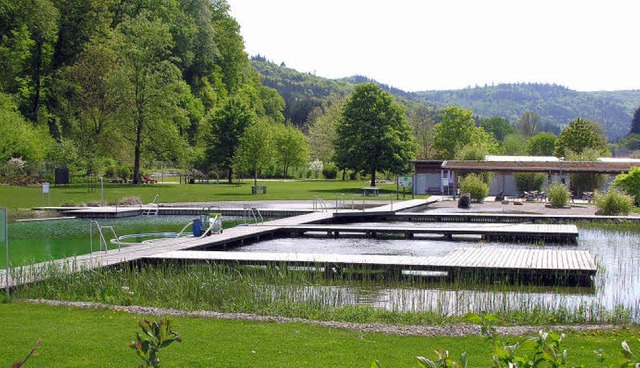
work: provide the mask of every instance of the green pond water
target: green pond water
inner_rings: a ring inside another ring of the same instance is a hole
[[[90,253],[93,244],[93,252],[99,250],[99,237],[94,224],[92,240],[90,233],[90,220],[63,220],[10,223],[8,231],[9,235],[9,259],[12,266],[17,266],[42,261],[61,258]],[[154,216],[104,220],[98,220],[99,224],[112,226],[118,236],[129,234],[171,232],[179,232],[184,226],[195,218],[194,216]],[[0,268],[5,268],[6,261],[4,248],[0,257]],[[109,241],[113,236],[110,231],[104,231],[105,237]],[[109,244],[110,249],[116,249],[117,245]],[[189,233],[190,228],[184,232]]]

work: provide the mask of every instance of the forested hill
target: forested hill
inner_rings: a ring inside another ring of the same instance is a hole
[[[560,129],[573,120],[579,117],[593,120],[602,123],[610,139],[614,140],[628,133],[633,112],[640,104],[640,90],[628,91],[600,92],[578,92],[561,86],[548,84],[501,84],[493,86],[477,87],[458,90],[416,92],[415,95],[421,103],[441,107],[452,105],[472,109],[474,113],[483,116],[501,116],[510,121],[516,120],[526,111],[534,112],[540,115],[542,124],[549,126],[554,126]]]
[[[511,122],[516,120],[525,112],[530,111],[540,115],[543,126],[550,131],[558,132],[571,121],[579,117],[590,119],[604,124],[608,136],[614,140],[627,134],[634,111],[640,104],[640,90],[626,91],[580,92],[556,85],[548,84],[504,84],[455,90],[408,92],[380,83],[382,88],[397,96],[431,107],[442,108],[451,105],[472,109],[475,115],[483,117],[500,116]],[[333,95],[349,93],[355,84],[374,81],[361,75],[337,80],[326,79],[307,73],[301,73],[282,65],[273,64],[260,56],[252,58],[251,64],[261,74],[264,85],[277,89],[284,98],[287,106],[285,116],[297,125],[302,125],[311,110]]]

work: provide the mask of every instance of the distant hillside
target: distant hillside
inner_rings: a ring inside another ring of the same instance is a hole
[[[578,92],[561,86],[549,84],[502,84],[491,86],[469,88],[458,90],[408,92],[386,85],[378,83],[382,88],[404,100],[409,100],[429,107],[442,108],[451,105],[472,109],[474,114],[482,117],[499,116],[512,122],[518,119],[526,110],[539,114],[545,130],[558,132],[571,121],[579,117],[594,120],[603,124],[610,139],[615,140],[627,134],[633,113],[640,105],[640,90],[626,91]],[[357,76],[336,80],[318,77],[308,73],[301,73],[289,68],[269,62],[263,56],[252,57],[251,64],[262,76],[263,84],[278,90],[287,104],[285,116],[295,124],[301,126],[305,122],[309,112],[331,96],[349,93],[353,90],[354,85],[365,82],[377,82],[363,76]]]
[[[547,126],[554,126],[561,129],[577,117],[590,119],[602,123],[610,139],[614,140],[628,133],[634,109],[640,106],[640,91],[590,92],[578,92],[561,86],[548,84],[500,84],[495,86],[476,87],[459,90],[435,91],[426,91],[414,93],[422,103],[441,107],[452,105],[473,109],[474,113],[484,116],[500,116],[510,121],[516,120],[526,111],[534,112],[540,115],[542,123]]]

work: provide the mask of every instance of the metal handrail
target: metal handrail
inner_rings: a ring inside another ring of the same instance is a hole
[[[99,235],[100,247],[99,251],[103,251],[103,243],[104,245],[104,252],[106,253],[108,250],[108,244],[102,230],[105,229],[111,230],[113,235],[116,240],[116,244],[118,244],[118,251],[122,250],[121,249],[121,244],[119,238],[114,230],[113,226],[107,225],[100,225],[96,220],[92,220],[89,222],[90,242],[90,254],[94,253],[93,252],[93,231],[94,223]]]

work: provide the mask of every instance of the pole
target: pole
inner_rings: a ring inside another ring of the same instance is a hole
[[[104,192],[103,177],[99,177],[99,179],[101,183],[101,200],[100,205],[101,207],[104,206],[105,202],[104,199]]]
[[[0,211],[4,213],[3,217],[4,217],[3,225],[4,227],[4,231],[5,253],[6,260],[5,277],[5,282],[7,301],[10,297],[9,278],[9,274],[10,270],[9,265],[10,265],[9,258],[8,235],[8,212],[7,208],[1,208]]]

